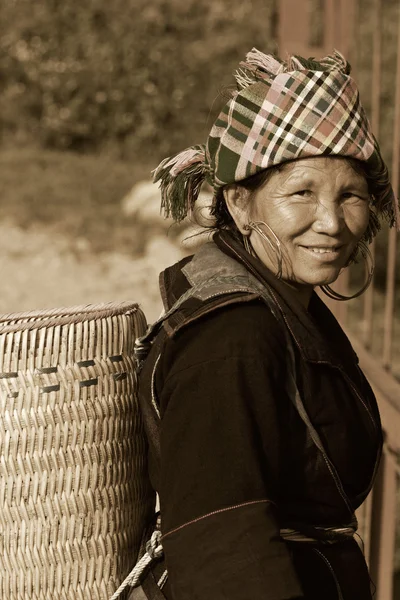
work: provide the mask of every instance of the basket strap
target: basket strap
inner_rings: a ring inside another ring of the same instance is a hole
[[[128,586],[135,589],[140,588],[145,589],[150,573],[146,574],[148,575],[139,587],[138,584],[143,574],[152,564],[163,556],[163,548],[161,542],[161,531],[157,528],[153,533],[149,541],[146,546],[146,552],[136,564],[132,570],[109,600],[117,600]],[[151,600],[158,600],[158,598],[165,598],[161,593],[161,596],[144,596],[144,598]],[[157,584],[153,577],[154,585],[160,591]],[[138,599],[141,598],[139,594]]]
[[[154,397],[154,381],[155,373],[159,358],[161,354],[167,334],[162,327],[156,336],[148,346],[148,352],[151,348],[155,358],[148,375],[139,382],[142,387],[143,385],[144,393],[139,392],[139,398],[140,408],[148,441],[154,458],[157,469],[160,469],[161,461],[160,434],[160,426],[161,422],[157,398]],[[140,365],[138,365],[137,375],[140,374]],[[143,364],[144,360],[143,353],[141,357]]]

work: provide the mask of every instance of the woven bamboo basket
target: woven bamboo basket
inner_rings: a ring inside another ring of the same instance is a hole
[[[135,563],[142,533],[141,525],[154,508],[154,499],[147,477],[146,452],[142,423],[137,407],[133,354],[134,338],[143,333],[146,325],[144,315],[135,303],[123,303],[82,306],[56,310],[5,315],[0,317],[0,600],[107,600],[117,589]]]

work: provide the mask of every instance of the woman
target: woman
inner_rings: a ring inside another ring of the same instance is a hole
[[[331,285],[344,267],[368,254],[367,246],[377,232],[382,215],[398,226],[398,208],[378,146],[370,130],[348,62],[337,52],[318,62],[295,56],[285,63],[254,49],[236,74],[238,87],[216,121],[205,146],[195,146],[161,163],[154,178],[161,181],[164,210],[178,221],[195,209],[200,187],[205,177],[214,189],[213,213],[216,220],[216,234],[197,253],[166,270],[160,278],[166,313],[149,335],[158,334],[143,369],[140,381],[141,399],[149,429],[151,476],[160,497],[163,545],[168,578],[162,593],[170,600],[324,599],[361,600],[371,599],[370,580],[363,554],[354,538],[357,526],[354,514],[371,489],[381,453],[382,435],[376,400],[359,367],[357,357],[336,320],[314,291],[316,285],[335,297]],[[157,448],[148,411],[160,416],[160,444]]]

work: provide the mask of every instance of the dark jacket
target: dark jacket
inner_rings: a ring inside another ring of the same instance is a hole
[[[171,600],[281,600],[289,598],[367,600],[371,597],[369,578],[364,559],[354,538],[340,535],[339,529],[355,527],[354,512],[369,493],[380,457],[382,438],[378,409],[372,392],[358,365],[358,359],[337,321],[315,293],[307,311],[299,302],[294,291],[276,278],[256,259],[249,256],[229,234],[218,234],[212,243],[205,245],[192,259],[188,257],[162,274],[161,285],[166,311],[180,299],[180,306],[165,320],[159,340],[146,361],[140,383],[142,402],[153,402],[161,417],[161,464],[151,446],[150,459],[153,485],[160,495],[163,538],[169,581],[164,595]],[[320,541],[289,541],[293,538]]]

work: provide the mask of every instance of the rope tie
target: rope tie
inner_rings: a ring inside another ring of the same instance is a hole
[[[150,539],[146,544],[146,552],[150,557],[153,560],[161,557],[163,553],[163,548],[161,542],[161,531],[155,530],[152,535]]]
[[[162,535],[160,530],[155,530],[150,539],[146,544],[146,551],[142,558],[137,563],[129,574],[109,600],[117,600],[125,589],[129,586],[134,588],[138,584],[143,573],[150,564],[157,559],[162,557],[163,553],[163,548],[161,542],[161,537]]]

